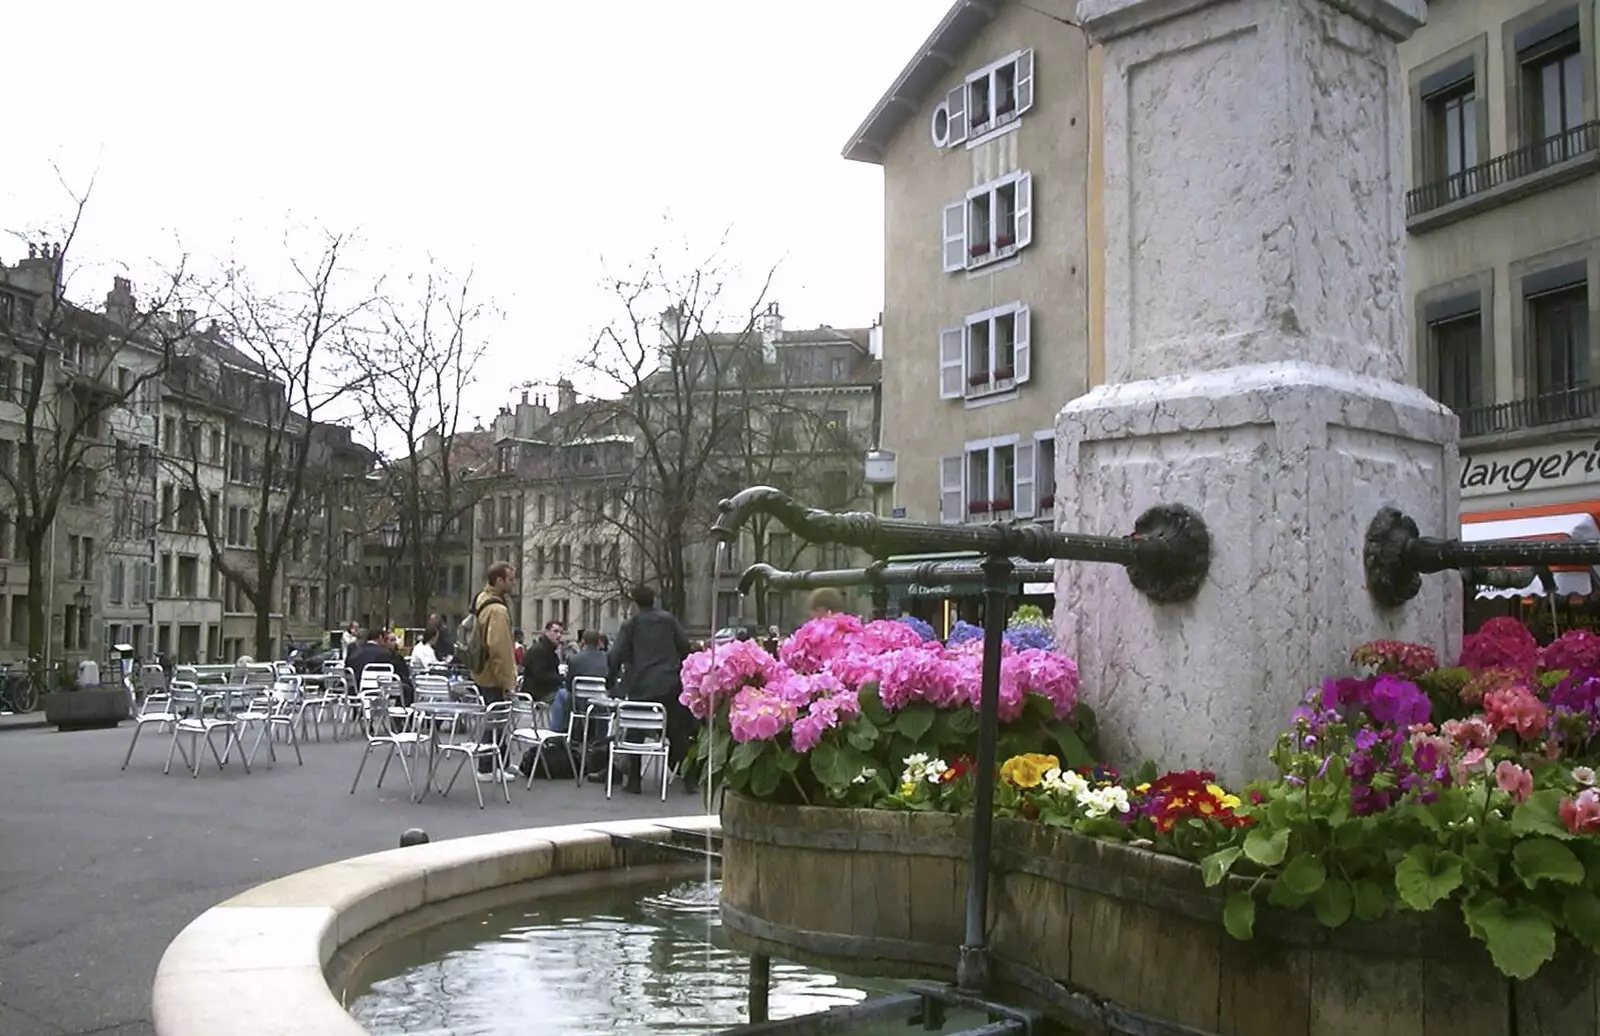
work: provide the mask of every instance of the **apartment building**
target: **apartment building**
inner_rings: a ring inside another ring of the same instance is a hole
[[[164,358],[156,352],[129,353],[118,362],[116,378],[128,400],[107,415],[114,459],[105,489],[110,511],[105,536],[102,646],[109,649],[118,644],[130,644],[141,657],[153,651],[153,615],[156,563],[156,519],[159,484],[158,476],[159,418]],[[124,328],[135,327],[139,319],[131,281],[117,276],[104,304],[107,318]]]
[[[496,487],[483,495],[476,529],[477,585],[492,562],[507,561],[518,567],[519,579],[513,615],[528,638],[550,621],[559,621],[573,631],[592,628],[614,635],[625,616],[624,599],[627,586],[638,578],[629,521],[630,481],[636,471],[633,439],[621,431],[602,403],[579,403],[571,381],[557,381],[554,406],[546,396],[530,397],[526,390],[517,405],[503,408],[493,423],[495,447],[493,467],[481,477],[496,479]]]
[[[1399,49],[1407,84],[1407,272],[1418,383],[1461,416],[1463,534],[1473,539],[1509,535],[1595,535],[1600,513],[1600,231],[1600,117],[1596,86],[1600,61],[1594,0],[1432,0],[1427,25]],[[1560,621],[1581,620],[1595,583],[1590,572],[1558,572],[1552,582],[1576,610]],[[1527,587],[1485,591],[1487,599],[1543,598],[1548,588],[1537,579]]]
[[[1098,96],[1087,38],[1073,23],[1071,2],[955,2],[843,149],[845,158],[882,166],[885,196],[882,435],[868,464],[873,482],[888,486],[879,499],[904,517],[953,523],[1024,518],[1050,519],[1053,511],[1054,417],[1064,402],[1090,386],[1088,241],[1092,110]]]

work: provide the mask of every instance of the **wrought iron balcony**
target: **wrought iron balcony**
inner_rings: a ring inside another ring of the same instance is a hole
[[[1572,421],[1591,420],[1600,417],[1600,386],[1579,386],[1563,390],[1490,405],[1469,408],[1460,412],[1460,434],[1464,438],[1496,434]]]
[[[1600,121],[1590,121],[1539,142],[1509,152],[1459,172],[1413,189],[1406,196],[1406,212],[1409,221],[1449,205],[1508,186],[1583,156],[1593,156],[1600,160]]]

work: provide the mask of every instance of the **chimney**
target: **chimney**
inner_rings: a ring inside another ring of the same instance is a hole
[[[550,412],[542,397],[536,397],[530,404],[528,391],[523,391],[521,401],[516,408],[513,425],[515,437],[531,439],[536,437],[539,429],[550,420]]]
[[[682,306],[674,304],[661,312],[659,320],[661,349],[664,355],[669,353],[681,344],[686,331]]]
[[[565,412],[576,406],[576,394],[574,385],[567,378],[562,378],[556,383],[557,395],[557,412]]]
[[[525,388],[521,393],[521,397],[520,401],[521,405],[527,405],[529,402],[529,392]]]
[[[19,260],[13,269],[11,280],[13,285],[45,298],[58,297],[62,286],[62,265],[59,246],[53,246],[49,243],[37,244],[29,243],[27,258]]]
[[[181,333],[188,334],[196,330],[197,314],[193,309],[178,309],[177,314],[178,329]]]
[[[777,346],[783,334],[783,320],[778,303],[774,300],[768,304],[758,320],[758,328],[761,338],[763,362],[769,364],[777,363]]]
[[[105,314],[112,321],[125,327],[130,326],[133,322],[136,311],[132,282],[127,278],[116,275],[113,279],[112,289],[108,292],[105,303]]]

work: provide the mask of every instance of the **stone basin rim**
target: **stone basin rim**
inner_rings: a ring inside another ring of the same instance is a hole
[[[498,832],[373,853],[297,872],[252,888],[203,912],[181,931],[163,953],[152,988],[151,1013],[157,1036],[286,1036],[308,1032],[336,1036],[367,1036],[367,1030],[348,1014],[326,979],[326,968],[341,947],[392,919],[453,899],[548,878],[611,874],[628,863],[612,836],[664,841],[688,832],[720,833],[717,817],[697,814],[682,817],[569,824]]]

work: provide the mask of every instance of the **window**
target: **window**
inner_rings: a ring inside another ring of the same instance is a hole
[[[7,475],[15,475],[15,443],[8,439],[0,439],[0,471]]]
[[[1476,167],[1480,160],[1478,149],[1478,102],[1471,62],[1467,61],[1460,69],[1466,75],[1442,86],[1423,98],[1426,113],[1427,181],[1445,181],[1445,200],[1454,200],[1477,192]]]
[[[1554,164],[1579,153],[1577,137],[1568,134],[1583,123],[1583,66],[1576,7],[1572,7],[1519,35],[1517,60],[1520,66],[1522,113],[1526,130],[1526,143],[1541,145],[1538,156],[1541,164]]]
[[[969,316],[963,327],[944,329],[940,335],[940,399],[977,398],[1014,389],[1031,379],[1031,317],[1029,308],[1018,302]]]
[[[29,597],[25,594],[12,596],[10,603],[11,607],[9,619],[9,642],[16,644],[23,644],[28,642],[31,627],[29,611]]]
[[[1031,173],[1017,172],[973,189],[963,201],[946,206],[943,213],[944,232],[943,267],[946,272],[971,269],[1008,258],[1032,242]]]
[[[211,430],[209,437],[208,459],[211,464],[220,465],[222,461],[223,443],[223,436],[219,430]]]
[[[14,518],[10,513],[0,512],[0,558],[12,558],[17,555],[12,549],[16,531]]]
[[[1055,502],[1055,441],[1053,432],[1041,432],[1035,434],[1035,463],[1034,483],[1037,494],[1037,517],[1048,518],[1053,517]]]
[[[13,361],[9,358],[0,359],[0,400],[22,402],[15,392],[15,367]],[[0,296],[0,298],[9,298],[9,296]]]
[[[163,553],[160,558],[159,573],[159,584],[158,593],[161,598],[172,597],[173,554]]]
[[[251,512],[248,507],[240,506],[229,506],[225,542],[227,546],[242,547],[249,547],[251,538]]]
[[[302,598],[302,587],[298,585],[290,585],[288,595],[288,605],[287,612],[290,617],[297,617],[301,614]]]
[[[1012,435],[991,440],[968,443],[965,453],[940,458],[941,521],[948,523],[967,521],[994,521],[1034,516],[1037,509],[1036,443],[1034,439],[1022,440],[1020,436]]]
[[[121,605],[124,600],[126,589],[126,579],[125,562],[119,559],[112,561],[109,565],[109,572],[108,603],[114,605]]]
[[[1528,331],[1531,354],[1529,364],[1541,410],[1537,423],[1547,423],[1589,416],[1591,409],[1586,393],[1577,392],[1590,384],[1589,354],[1588,293],[1586,284],[1579,282],[1528,296]]]
[[[75,567],[74,572],[75,577],[85,580],[94,580],[95,542],[94,537],[84,536],[80,540],[81,552],[80,563]]]
[[[984,135],[1013,123],[1031,107],[1033,99],[1033,50],[1024,50],[1010,55],[969,75],[964,83],[950,91],[943,104],[936,108],[931,129],[934,145],[948,147],[965,142],[976,145]]]
[[[1436,399],[1459,414],[1463,414],[1481,402],[1479,395],[1482,384],[1482,321],[1480,311],[1473,311],[1429,324],[1428,333],[1433,350],[1436,375]]]
[[[199,597],[199,558],[194,555],[180,555],[177,559],[177,596],[190,599]]]
[[[537,629],[543,629],[545,622],[545,601],[542,599],[535,599],[533,603],[534,607],[534,627]]]

